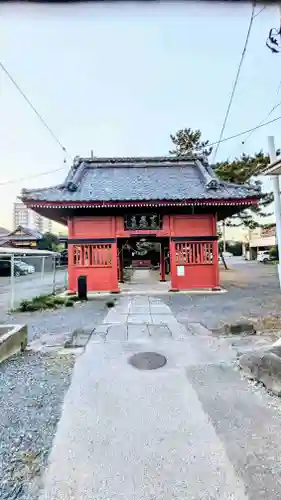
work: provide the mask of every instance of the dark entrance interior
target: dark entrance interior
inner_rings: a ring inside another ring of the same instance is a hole
[[[160,281],[164,282],[170,280],[170,262],[169,237],[165,238],[151,237],[150,235],[146,237],[142,236],[133,236],[127,239],[123,238],[118,238],[118,281],[122,283],[129,281],[134,274],[134,271],[143,269],[150,271],[151,280],[154,276],[154,281]]]

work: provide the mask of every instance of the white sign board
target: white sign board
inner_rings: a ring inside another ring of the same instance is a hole
[[[184,276],[185,274],[185,270],[184,266],[177,266],[177,276]]]

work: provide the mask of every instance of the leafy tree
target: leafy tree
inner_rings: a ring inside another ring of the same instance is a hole
[[[276,244],[276,246],[272,247],[269,252],[272,259],[275,260],[279,260],[279,256],[278,247]]]
[[[235,256],[241,256],[242,254],[242,243],[238,241],[232,242],[228,242],[227,240],[226,245],[226,251],[231,253]],[[218,243],[220,254],[223,250],[223,241],[219,241],[219,245]]]
[[[57,251],[59,244],[60,243],[58,237],[55,235],[49,232],[45,232],[47,233],[44,233],[40,241],[39,239],[38,245],[38,249],[43,250],[53,251]]]
[[[270,160],[268,155],[261,151],[251,156],[244,154],[232,161],[228,160],[222,162],[216,163],[213,167],[217,176],[224,181],[237,184],[250,184],[255,186],[261,191],[261,181],[257,178]],[[177,131],[175,135],[171,134],[170,138],[176,148],[169,153],[178,155],[185,154],[203,154],[209,157],[213,149],[209,146],[209,141],[203,141],[201,131],[186,128]],[[260,202],[256,205],[242,211],[240,213],[225,221],[226,225],[231,226],[243,225],[251,230],[262,225],[258,219],[271,215],[264,210],[273,202],[273,193],[269,192],[262,195]],[[278,156],[281,151],[277,151]]]

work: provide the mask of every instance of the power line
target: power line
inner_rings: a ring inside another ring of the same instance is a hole
[[[8,77],[13,84],[17,89],[28,104],[39,119],[41,122],[49,132],[55,141],[60,147],[64,153],[70,156],[67,151],[65,147],[60,141],[41,115],[37,110],[30,100],[22,90],[1,61],[0,62],[0,66],[1,68]]]
[[[255,18],[261,14],[267,7],[268,6],[264,6],[264,7],[260,9],[260,11],[256,13],[253,17]]]
[[[239,79],[242,66],[247,49],[249,39],[253,23],[255,11],[255,1],[252,6],[252,9],[251,16],[247,33],[246,37],[239,64],[235,80],[233,86],[229,102],[227,108],[224,120],[215,152],[214,151],[213,162],[214,162],[221,142],[227,122],[231,107],[237,86]]]
[[[271,109],[268,113],[263,120],[262,119],[259,125],[262,125],[276,109],[281,105],[281,101],[280,101],[271,108]],[[277,88],[276,94],[276,98],[278,97],[281,87],[281,79],[280,81]],[[244,145],[249,139],[252,135],[254,131],[248,135],[242,143]]]
[[[260,127],[268,117],[281,105],[281,101],[274,106],[272,108],[266,116],[259,124]],[[251,131],[250,133],[242,143],[244,145],[247,140],[251,137],[254,132],[255,131]]]
[[[262,124],[260,124],[252,128],[248,129],[244,131],[220,140],[220,141],[215,142],[208,144],[208,148],[210,145],[210,147],[218,144],[219,143],[228,141],[246,134],[250,132],[254,131],[265,126],[275,122],[281,119],[281,116],[280,116],[273,119]]]
[[[65,164],[64,166],[59,168],[48,171],[42,172],[43,173],[38,173],[33,175],[27,176],[21,178],[9,180],[8,181],[0,182],[0,186],[4,186],[9,184],[13,184],[28,180],[34,178],[40,177],[46,175],[52,174],[65,169],[67,165]]]
[[[60,168],[48,171],[42,172],[44,173],[39,173],[21,178],[2,182],[0,182],[0,186],[4,186],[8,184],[12,184],[28,180],[32,178],[40,177],[42,176],[51,174],[59,171],[64,169],[66,166]],[[281,116],[280,116],[273,119],[262,124],[235,134],[226,138],[220,140],[222,141],[219,142],[225,142],[236,138],[258,129],[275,122],[281,119]],[[213,142],[207,145],[209,146],[211,147],[214,146],[218,144],[218,140],[217,142]],[[198,148],[198,150],[203,149],[205,149],[205,147],[201,147],[203,148]]]

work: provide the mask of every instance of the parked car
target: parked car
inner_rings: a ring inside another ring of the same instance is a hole
[[[0,276],[11,276],[11,261],[10,259],[4,260],[4,259],[0,261]],[[14,276],[18,277],[19,276],[28,274],[27,270],[18,265],[18,264],[16,261],[14,264]]]
[[[64,266],[68,265],[68,251],[69,250],[65,249],[60,254],[56,256],[56,265],[59,266]]]
[[[257,261],[259,262],[266,263],[272,260],[273,260],[270,254],[270,251],[268,250],[264,250],[266,251],[259,251],[257,254]]]
[[[34,266],[30,265],[25,262],[21,261],[18,261],[17,264],[19,266],[23,269],[26,269],[27,273],[27,274],[31,274],[35,272],[35,270]]]

